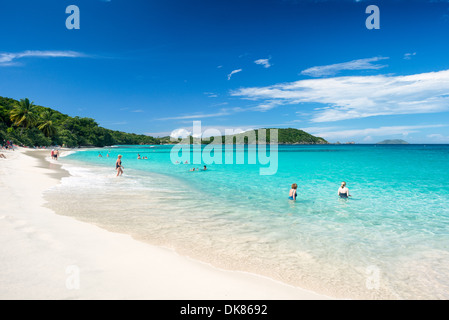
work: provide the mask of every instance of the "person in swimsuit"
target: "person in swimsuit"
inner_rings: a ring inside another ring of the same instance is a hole
[[[338,190],[338,194],[340,198],[347,198],[351,196],[349,193],[349,189],[346,186],[346,182],[343,181],[340,188]]]
[[[291,189],[289,193],[289,200],[296,200],[297,194],[297,184],[292,184]]]
[[[123,173],[124,166],[123,168],[121,160],[122,156],[123,155],[118,155],[118,160],[117,158],[116,164],[117,176],[122,175]]]

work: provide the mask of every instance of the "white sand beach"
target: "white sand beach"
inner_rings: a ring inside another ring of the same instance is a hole
[[[181,256],[173,251],[138,241],[127,235],[109,232],[94,225],[82,222],[70,217],[62,216],[43,206],[45,202],[42,196],[42,192],[58,183],[66,173],[54,162],[44,161],[50,151],[19,149],[15,151],[0,151],[8,158],[0,160],[0,299],[124,299],[197,300],[226,299],[287,300],[330,299],[328,297],[249,273],[221,270],[204,263]]]

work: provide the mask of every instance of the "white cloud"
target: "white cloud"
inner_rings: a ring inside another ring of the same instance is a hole
[[[277,125],[255,125],[233,126],[207,126],[201,125],[201,132],[193,134],[193,128],[191,127],[178,128],[169,135],[174,138],[182,137],[183,138],[187,137],[191,135],[196,138],[208,138],[212,136],[229,135],[237,134],[242,133],[260,128],[265,128],[279,126]]]
[[[341,71],[346,70],[377,70],[386,67],[386,65],[374,64],[373,62],[384,60],[390,58],[384,57],[373,57],[375,58],[360,59],[347,62],[329,65],[321,66],[316,66],[302,71],[301,74],[310,76],[315,77],[330,76],[335,75]]]
[[[183,128],[179,129],[177,129],[171,132],[170,137],[176,139],[181,138],[185,138],[191,135],[192,133],[192,132],[187,130]]]
[[[306,127],[298,128],[308,133],[312,133],[323,132],[332,131],[341,130],[342,128],[338,126],[328,126],[324,127]]]
[[[449,111],[449,69],[437,72],[433,72],[404,76],[379,75],[375,76],[353,76],[303,80],[263,87],[244,88],[230,92],[232,96],[239,96],[245,99],[259,101],[270,106],[309,103],[315,103],[322,106],[312,111],[310,116],[312,122],[327,122],[387,115],[419,114]]]
[[[144,134],[148,136],[157,137],[167,137],[168,135],[168,137],[174,132],[165,131],[161,131],[163,132],[145,132]]]
[[[419,132],[419,130],[424,129],[445,127],[448,125],[439,124],[434,125],[420,125],[398,126],[388,126],[376,128],[354,129],[347,129],[328,131],[328,128],[319,129],[321,128],[314,128],[314,130],[307,131],[303,129],[305,131],[318,136],[322,137],[326,139],[340,139],[357,138],[355,137],[363,138],[367,141],[379,136],[389,136],[400,135],[404,137],[412,133]]]
[[[178,120],[197,119],[207,118],[216,117],[230,115],[231,113],[227,111],[223,111],[221,112],[209,114],[204,114],[188,115],[172,117],[160,118],[156,120]]]
[[[267,101],[263,103],[258,105],[258,106],[252,108],[252,110],[264,112],[272,109],[276,107],[281,104],[283,104],[279,101],[275,101],[276,100],[272,101]]]
[[[233,75],[242,71],[242,69],[236,69],[238,70],[233,70],[228,76],[228,80],[230,80],[232,76]]]
[[[0,53],[0,66],[8,66],[17,65],[17,60],[24,58],[30,57],[39,58],[74,58],[83,57],[87,56],[79,52],[69,51],[32,51],[28,50],[20,53]]]
[[[270,62],[268,61],[271,59],[259,59],[255,61],[254,62],[254,63],[260,65],[264,66],[264,68],[270,68],[271,66]]]
[[[443,143],[448,143],[449,141],[449,136],[445,136],[441,134],[430,134],[426,136],[432,139],[436,142]]]
[[[404,58],[402,59],[408,60],[412,60],[410,59],[414,56],[416,56],[416,52],[412,53],[408,53],[404,54]]]
[[[197,120],[205,118],[211,118],[215,117],[228,116],[237,113],[247,111],[249,110],[243,108],[237,107],[233,107],[231,108],[223,108],[219,110],[219,112],[212,113],[206,114],[202,113],[200,114],[184,115],[172,117],[168,117],[156,119],[157,120]]]

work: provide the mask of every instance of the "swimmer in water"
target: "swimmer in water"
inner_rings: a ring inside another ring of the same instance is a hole
[[[347,198],[351,196],[349,193],[349,189],[346,186],[346,182],[343,181],[339,189],[338,190],[338,194],[340,198]]]
[[[289,193],[289,200],[296,200],[297,194],[297,184],[292,184],[291,189]]]

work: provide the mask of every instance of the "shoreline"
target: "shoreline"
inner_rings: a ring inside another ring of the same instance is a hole
[[[33,150],[20,148],[15,151],[2,152],[8,157],[0,161],[0,192],[5,195],[0,216],[0,253],[3,258],[0,264],[0,299],[138,299],[199,300],[234,299],[298,300],[333,299],[301,288],[291,286],[266,277],[244,272],[222,270],[205,263],[180,255],[172,250],[151,245],[134,239],[130,236],[111,232],[91,224],[58,214],[44,206],[43,192],[49,188],[58,184],[63,177],[67,177],[68,173],[55,161],[46,160],[49,150]]]

